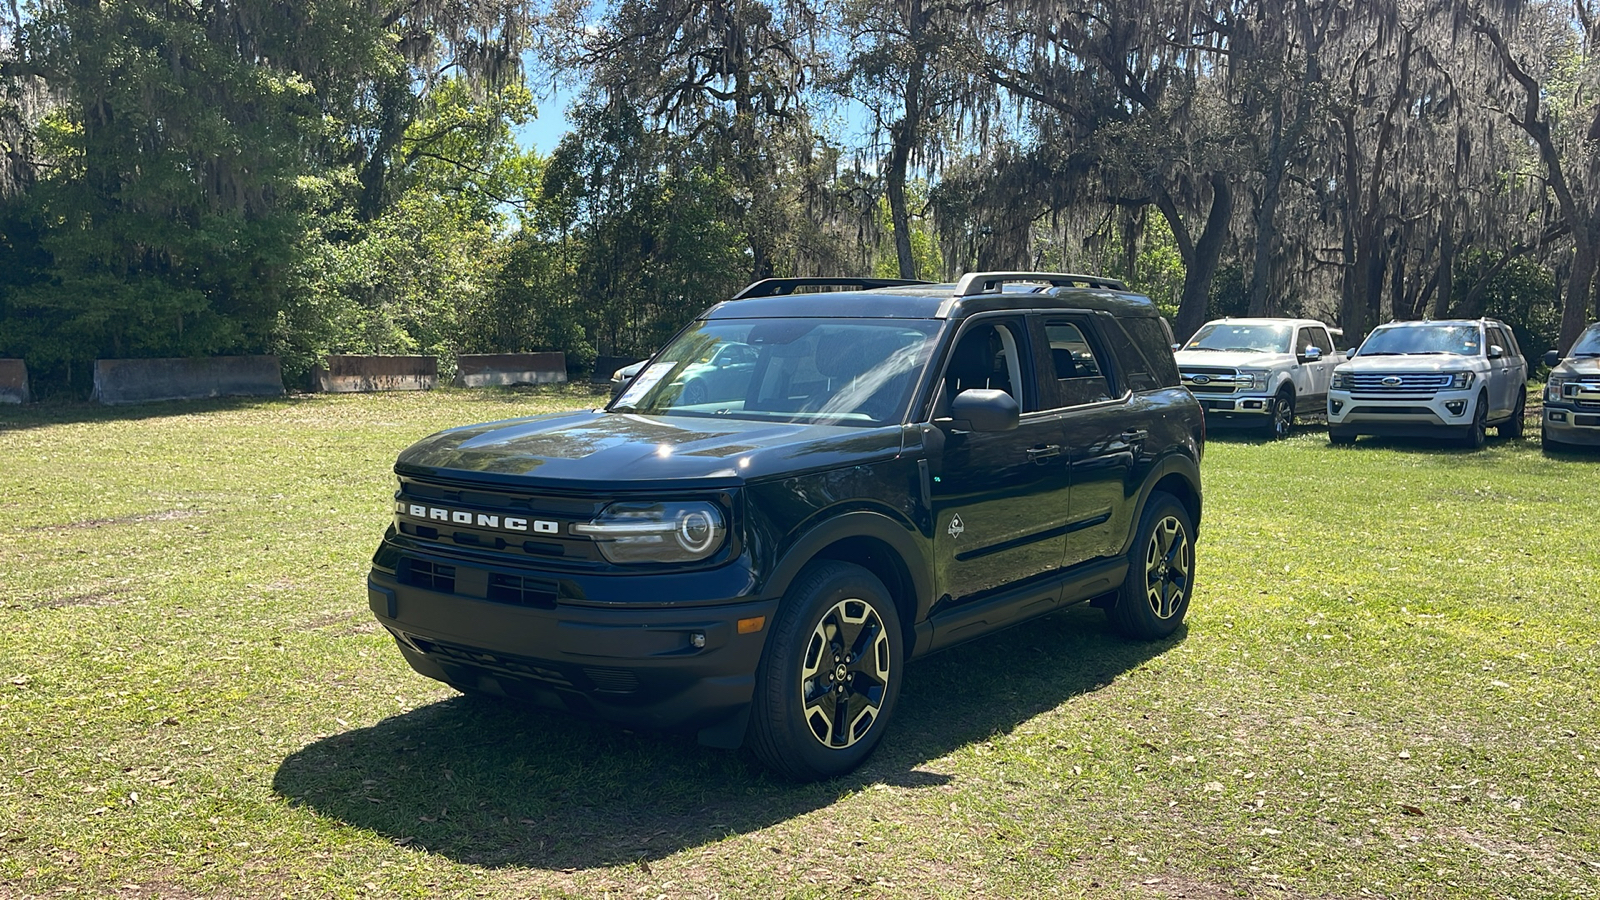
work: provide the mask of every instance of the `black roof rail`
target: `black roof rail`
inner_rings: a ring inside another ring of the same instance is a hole
[[[1002,284],[1010,282],[1045,282],[1054,287],[1082,287],[1123,291],[1127,289],[1122,281],[1105,277],[1077,274],[1016,271],[997,272],[973,272],[963,275],[957,285],[956,297],[966,297],[999,290]]]
[[[804,286],[849,287],[865,290],[876,288],[927,285],[933,282],[912,279],[882,278],[817,277],[813,278],[769,278],[754,282],[734,296],[731,300],[740,300],[758,297],[778,296],[794,293],[797,288]]]

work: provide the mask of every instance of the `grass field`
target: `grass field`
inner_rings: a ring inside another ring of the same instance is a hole
[[[593,403],[582,393],[442,392],[135,407],[0,407],[0,896],[231,897],[476,897],[885,896],[1563,898],[1600,897],[1600,547],[1591,528],[1600,500],[1600,455],[1546,458],[1534,442],[1495,442],[1477,454],[1422,442],[1373,441],[1332,449],[1316,428],[1273,446],[1216,434],[1207,452],[1198,586],[1187,627],[1166,643],[1138,646],[1113,637],[1099,612],[1080,607],[909,665],[897,719],[876,756],[854,776],[807,787],[776,781],[743,755],[702,749],[689,738],[636,733],[466,698],[412,673],[366,611],[364,566],[387,521],[394,454],[442,426]]]

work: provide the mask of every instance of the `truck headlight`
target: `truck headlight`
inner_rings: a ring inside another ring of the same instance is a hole
[[[1342,390],[1350,390],[1352,387],[1352,375],[1348,372],[1335,371],[1332,376],[1330,386],[1331,389]]]
[[[1239,369],[1238,376],[1242,379],[1249,379],[1249,385],[1239,384],[1240,389],[1259,392],[1267,389],[1268,370],[1252,369]]]
[[[1552,374],[1549,379],[1546,386],[1545,398],[1546,402],[1558,402],[1562,401],[1564,387],[1569,379],[1565,377]]]
[[[1458,390],[1470,388],[1475,382],[1476,377],[1476,373],[1469,371],[1448,373],[1452,379],[1449,385],[1449,389]]]
[[[592,522],[572,524],[571,532],[592,538],[606,559],[614,563],[676,563],[700,560],[712,555],[722,544],[726,535],[724,517],[715,505],[704,502],[619,502],[608,505]]]

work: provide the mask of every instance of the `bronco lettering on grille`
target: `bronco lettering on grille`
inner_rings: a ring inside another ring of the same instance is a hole
[[[553,521],[480,513],[428,506],[420,504],[408,504],[402,501],[396,503],[396,511],[414,518],[482,528],[543,534],[560,534],[560,523]]]

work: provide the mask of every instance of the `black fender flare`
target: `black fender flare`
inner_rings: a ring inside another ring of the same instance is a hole
[[[1125,536],[1123,548],[1124,554],[1130,549],[1141,518],[1151,495],[1159,482],[1174,474],[1186,481],[1193,495],[1194,506],[1191,512],[1197,538],[1200,527],[1203,500],[1199,463],[1183,453],[1170,453],[1155,464],[1145,478],[1139,492],[1137,507],[1131,519],[1130,532]]]
[[[913,594],[910,605],[911,619],[920,618],[931,601],[932,575],[928,554],[919,544],[920,535],[913,525],[877,511],[860,509],[821,519],[786,549],[763,586],[762,595],[781,598],[806,564],[830,545],[851,538],[870,538],[882,542],[898,555]],[[906,627],[915,623],[908,621]]]

